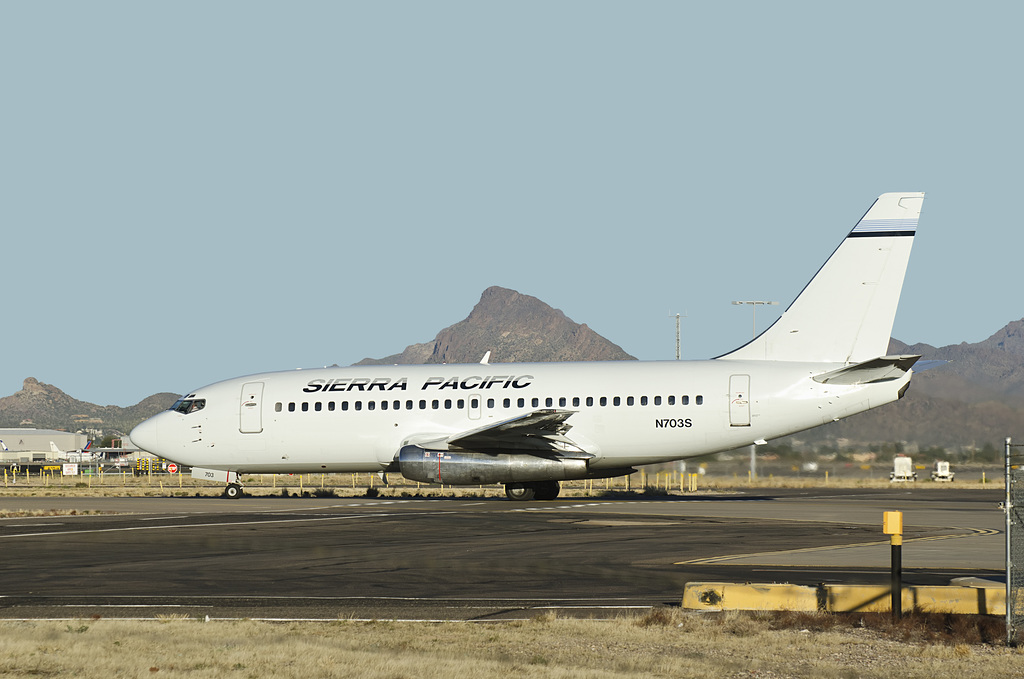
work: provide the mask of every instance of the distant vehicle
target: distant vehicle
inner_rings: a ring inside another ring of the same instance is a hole
[[[802,471],[807,472],[815,472],[819,470],[819,466],[817,462],[805,462],[802,466]]]
[[[950,470],[950,463],[947,461],[936,461],[931,476],[931,480],[938,482],[954,482],[955,473]]]
[[[902,455],[898,455],[894,460],[894,466],[893,470],[890,474],[890,482],[913,482],[917,480],[917,475],[913,465],[912,458]]]

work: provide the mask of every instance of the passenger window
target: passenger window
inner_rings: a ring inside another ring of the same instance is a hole
[[[322,403],[317,401],[314,405],[314,409],[317,413],[318,412],[322,411]]]
[[[361,401],[357,401],[355,402],[354,403],[354,410],[359,411],[363,410],[362,409],[362,403]]]
[[[702,395],[697,395],[695,400],[697,406],[703,405],[704,400]]]
[[[601,396],[599,402],[601,407],[607,406],[607,397],[606,397]]]
[[[681,397],[681,405],[685,405],[683,406],[689,405],[689,395],[685,395]]]
[[[533,398],[532,401],[532,407],[535,408],[539,407],[539,398]]]
[[[367,409],[370,410],[374,410],[376,405],[374,401],[371,401],[367,403]]]
[[[634,404],[634,397],[632,396],[628,396],[626,402],[627,406],[633,406]]]
[[[654,399],[654,405],[656,406],[660,406],[662,401],[662,397],[660,396],[655,396]]]
[[[331,401],[332,402],[328,402],[328,410],[332,412],[335,411],[335,402]]]
[[[667,399],[667,405],[671,406],[675,405],[675,397],[674,395],[670,395]]]
[[[449,411],[452,407],[452,400],[447,398],[444,402],[444,408]]]
[[[275,403],[275,412],[282,412],[282,405],[284,405],[280,402],[276,402],[278,403]]]
[[[588,406],[592,406],[594,405],[594,401],[593,397],[586,397],[586,405]]]
[[[566,398],[564,397],[560,397],[559,400],[559,407],[565,407],[566,405]]]
[[[525,399],[521,398],[520,397],[517,401],[517,406],[522,409],[525,405]]]
[[[390,404],[386,400],[381,402],[381,409],[383,410],[387,410],[389,405]]]
[[[426,400],[420,400],[419,403],[419,409],[423,410],[427,408],[427,404]]]
[[[640,400],[640,405],[643,406],[647,406],[648,404],[648,397],[646,396],[642,396]]]
[[[412,410],[414,407],[414,403],[411,399],[406,401],[406,406],[405,406],[407,410]]]
[[[575,407],[579,407],[580,405],[580,398],[578,397],[573,397],[572,403],[574,408]]]
[[[507,398],[503,399],[503,407],[506,408],[510,408],[511,406],[511,399]]]
[[[465,403],[464,399],[458,399],[457,403],[456,404],[457,409],[461,410],[465,407]],[[476,401],[476,399],[474,399],[474,404]],[[477,407],[475,404],[473,407]]]
[[[303,402],[301,405],[301,410],[304,412],[308,412],[309,406],[308,402]]]
[[[290,402],[288,406],[288,411],[290,412],[294,412],[296,404],[294,402]]]
[[[614,406],[618,406],[622,403],[620,397],[616,396],[617,397],[613,397],[613,404]]]
[[[491,398],[490,397],[487,401],[487,408],[491,409],[495,407],[495,399]]]
[[[342,401],[341,406],[342,411],[348,411],[349,409],[349,403],[347,402],[343,402]]]
[[[433,410],[435,410],[439,409],[440,405],[439,400],[434,400],[433,399],[431,405]]]

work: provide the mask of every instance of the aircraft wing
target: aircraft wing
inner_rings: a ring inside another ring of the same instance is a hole
[[[565,435],[572,427],[566,420],[577,411],[552,409],[541,409],[502,421],[457,434],[418,443],[422,448],[435,449],[441,446],[491,454],[520,453],[571,458],[589,458],[595,456],[586,452]]]

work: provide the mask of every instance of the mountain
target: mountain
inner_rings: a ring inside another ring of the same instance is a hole
[[[484,291],[479,301],[465,320],[441,330],[432,342],[410,345],[402,353],[379,359],[364,359],[355,365],[478,363],[487,351],[491,351],[491,362],[526,362],[636,360],[621,348],[596,333],[585,324],[577,324],[560,312],[534,297],[494,285]]]
[[[73,430],[89,428],[110,431],[128,432],[134,425],[155,414],[170,407],[178,397],[174,394],[164,393],[153,395],[132,407],[100,406],[75,399],[56,387],[29,377],[24,380],[22,389],[14,394],[0,399],[0,427],[13,427],[26,426],[45,428]]]

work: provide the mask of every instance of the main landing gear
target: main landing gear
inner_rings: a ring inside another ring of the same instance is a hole
[[[230,483],[224,488],[223,496],[229,499],[237,499],[241,497],[243,493],[242,486],[237,483]]]
[[[505,485],[506,496],[511,500],[518,501],[541,500],[552,500],[556,499],[560,491],[560,484],[556,481],[542,481],[544,482],[520,483],[509,483]]]

